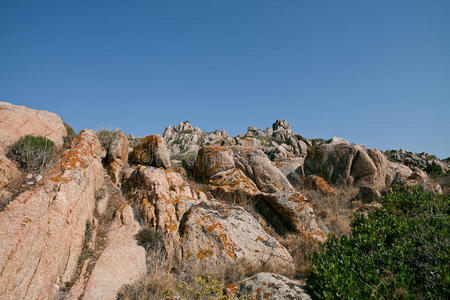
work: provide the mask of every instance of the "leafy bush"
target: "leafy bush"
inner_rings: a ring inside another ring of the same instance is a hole
[[[442,175],[443,171],[441,167],[442,166],[437,165],[433,160],[432,164],[428,165],[425,171],[429,174],[436,176]]]
[[[308,289],[312,296],[321,299],[341,298],[352,299],[366,299],[371,297],[388,299],[397,298],[437,298],[448,299],[450,295],[450,272],[449,261],[450,225],[449,212],[450,196],[438,195],[423,191],[418,188],[396,187],[393,193],[382,198],[383,209],[369,215],[368,220],[361,216],[355,216],[350,236],[341,238],[331,237],[318,252],[311,255],[312,264],[308,282]]]
[[[32,172],[40,170],[42,168],[47,166],[51,159],[54,145],[53,141],[41,136],[35,136],[27,135],[20,138],[11,148],[7,154],[7,157],[17,162],[21,168],[27,171]]]

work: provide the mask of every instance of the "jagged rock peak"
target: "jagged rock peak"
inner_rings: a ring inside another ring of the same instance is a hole
[[[290,129],[290,124],[285,120],[276,120],[275,124],[274,122],[272,126],[272,127],[274,131],[277,130],[282,129],[286,129],[284,130]]]

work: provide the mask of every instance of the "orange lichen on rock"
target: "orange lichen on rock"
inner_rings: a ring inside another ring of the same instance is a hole
[[[197,254],[197,258],[200,259],[202,259],[210,257],[214,255],[214,251],[210,249],[201,249]]]

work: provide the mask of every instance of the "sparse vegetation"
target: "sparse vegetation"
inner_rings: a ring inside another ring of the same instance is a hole
[[[70,125],[65,122],[64,121],[64,125],[67,132],[67,136],[65,137],[64,138],[64,148],[69,148],[73,139],[74,138],[76,134],[74,130]]]
[[[309,292],[315,297],[321,299],[345,298],[362,299],[372,298],[393,299],[414,299],[419,298],[448,299],[450,295],[450,276],[449,257],[450,243],[449,236],[450,220],[449,216],[450,196],[437,195],[429,192],[425,192],[418,188],[396,187],[393,193],[382,198],[383,209],[370,214],[367,220],[362,216],[356,216],[352,224],[351,235],[338,238],[332,235],[320,250],[311,256],[312,264],[308,282]]]
[[[138,232],[135,237],[138,242],[138,245],[142,246],[146,251],[151,251],[162,248],[162,243],[163,233],[159,231],[157,231],[151,228],[145,227]]]
[[[51,161],[54,145],[53,141],[41,136],[35,136],[27,135],[22,137],[12,146],[7,154],[7,157],[17,162],[21,169],[27,172],[31,172],[33,173],[38,172],[49,165],[50,161]]]
[[[116,132],[112,130],[104,129],[99,129],[101,130],[97,130],[96,133],[102,147],[103,146],[104,147],[106,151],[108,151],[113,139]]]

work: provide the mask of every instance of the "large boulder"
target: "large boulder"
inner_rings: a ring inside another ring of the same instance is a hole
[[[84,130],[73,139],[71,148],[64,153],[60,161],[49,170],[34,188],[21,194],[6,207],[4,211],[0,212],[0,295],[8,299],[49,299],[55,296],[57,284],[70,281],[77,267],[77,261],[82,249],[87,221],[92,221],[93,213],[95,206],[95,191],[102,185],[104,178],[103,168],[101,162],[101,146],[95,133],[90,130]]]
[[[67,134],[64,124],[61,118],[55,114],[47,111],[43,111],[33,109],[23,106],[19,106],[4,102],[0,102],[0,148],[9,147],[17,141],[23,136],[28,135],[39,136],[43,136],[53,141],[57,147],[61,147],[64,142],[64,138]]]
[[[134,221],[133,210],[129,205],[120,208],[116,214],[115,221],[108,235],[108,244],[98,259],[86,285],[83,299],[109,299],[114,300],[121,287],[126,284],[130,284],[144,276],[147,272],[146,259],[146,252],[144,248],[138,245],[135,236],[141,228],[138,222]]]
[[[194,173],[196,177],[203,180],[208,179],[220,172],[229,170],[235,168],[233,157],[233,153],[229,147],[211,146],[203,146],[198,152],[194,168]]]
[[[268,193],[264,193],[259,196],[256,206],[260,212],[275,228],[281,234],[292,232],[298,233],[318,241],[325,241],[326,237],[324,233],[319,228],[316,222],[314,213],[312,208],[305,196],[298,192],[284,191],[286,192]]]
[[[246,174],[249,178],[253,180],[259,189],[264,192],[287,191],[292,191],[294,190],[291,184],[283,174],[269,159],[263,152],[259,150],[253,151],[253,149],[238,147],[234,147],[233,149],[235,165]]]
[[[387,164],[387,160],[380,150],[368,149],[359,145],[352,144],[341,138],[333,138],[330,143],[325,143],[311,147],[305,160],[304,171],[306,176],[311,175],[318,175],[324,178],[328,182],[343,185],[360,185],[374,186],[382,189],[385,185]]]
[[[240,258],[244,258],[257,265],[267,264],[281,267],[287,270],[293,270],[293,260],[288,251],[275,239],[266,233],[258,222],[247,212],[241,207],[228,205],[215,201],[209,201],[192,206],[183,218],[180,228],[180,237],[184,261],[188,264],[199,266],[204,270],[213,271]]]
[[[247,296],[250,299],[262,299],[285,300],[309,300],[312,298],[305,292],[305,283],[297,280],[292,280],[284,276],[276,274],[263,272],[265,273],[258,273],[237,283],[228,285],[226,292],[228,297],[238,298]]]
[[[154,134],[156,135],[151,135],[144,138],[136,145],[131,155],[131,160],[136,163],[157,167],[168,169],[170,169],[171,165],[169,151],[166,144],[164,140],[161,136]]]

